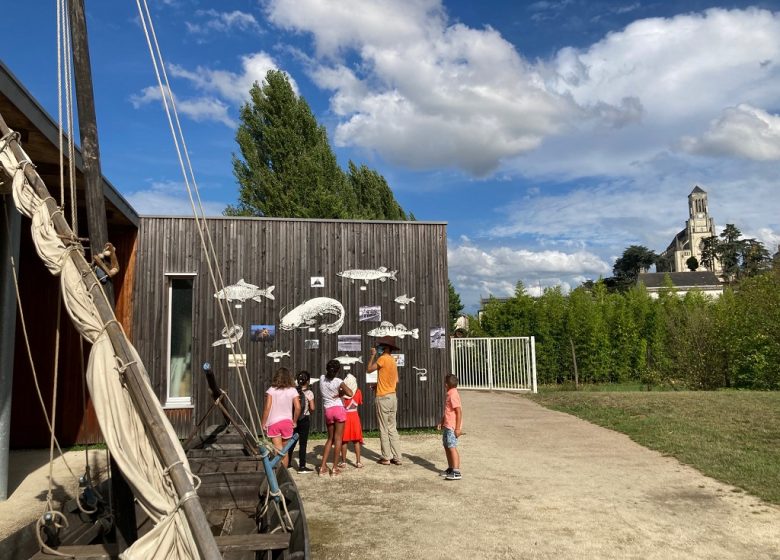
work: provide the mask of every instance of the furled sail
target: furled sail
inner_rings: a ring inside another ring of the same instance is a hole
[[[13,179],[13,196],[17,209],[32,220],[32,236],[38,253],[51,273],[60,278],[65,306],[80,334],[92,344],[87,371],[87,382],[100,426],[110,452],[132,488],[138,501],[154,522],[155,527],[119,556],[126,560],[164,559],[168,560],[200,558],[189,524],[182,509],[184,502],[194,497],[196,493],[179,497],[170,478],[170,469],[182,464],[192,481],[188,461],[172,427],[161,410],[160,404],[149,383],[148,376],[134,347],[130,346],[131,359],[141,371],[143,400],[158,408],[168,437],[174,444],[178,460],[170,465],[162,464],[123,380],[124,372],[130,364],[124,362],[116,355],[104,323],[77,266],[70,256],[70,251],[81,251],[81,245],[64,240],[55,231],[48,205],[38,195],[25,176],[24,168],[31,163],[25,159],[18,161],[11,148],[9,132],[0,141],[0,164]],[[93,272],[89,281],[99,282]],[[106,296],[98,289],[99,297]]]

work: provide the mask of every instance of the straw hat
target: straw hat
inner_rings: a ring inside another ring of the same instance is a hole
[[[354,394],[358,387],[356,377],[350,373],[345,376],[344,383]]]
[[[395,343],[395,338],[390,336],[384,336],[377,339],[375,346],[382,345],[390,347],[391,351],[397,351],[400,349]]]

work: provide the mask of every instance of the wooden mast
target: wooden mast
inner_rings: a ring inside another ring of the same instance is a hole
[[[91,256],[100,253],[108,240],[105,200],[102,185],[102,175],[90,56],[83,0],[69,0],[70,27],[81,151],[83,161],[84,191]],[[120,551],[127,549],[137,538],[137,525],[133,492],[112,456],[110,460],[111,484],[113,498],[112,513],[114,520],[114,539]],[[108,281],[102,287],[113,310],[115,303],[115,296],[112,283]]]

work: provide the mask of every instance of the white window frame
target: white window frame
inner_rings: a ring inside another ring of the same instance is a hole
[[[171,342],[172,312],[172,280],[176,279],[189,278],[193,278],[193,303],[194,305],[195,284],[196,272],[173,272],[164,274],[166,283],[167,328],[166,333],[166,388],[165,401],[163,405],[163,409],[177,409],[194,408],[194,404],[191,396],[185,397],[170,397],[170,386]],[[193,369],[193,383],[194,381],[194,367]]]

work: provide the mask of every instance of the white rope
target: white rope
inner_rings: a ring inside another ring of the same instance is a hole
[[[140,0],[136,0],[152,62],[181,169],[200,239],[211,281],[215,292],[226,286],[217,265],[218,283],[211,257],[219,263],[209,231],[205,223],[205,213],[181,126],[175,106],[175,100],[168,80],[164,62],[146,0],[143,0],[143,9]],[[259,412],[252,385],[246,366],[238,367],[241,388],[247,409],[249,410],[253,436],[257,439],[257,434],[262,432],[262,426],[259,420]],[[218,304],[224,327],[228,328],[235,323],[230,309],[225,302],[219,299]],[[236,341],[238,353],[243,353],[240,342]],[[247,394],[246,385],[249,385],[252,405]],[[196,207],[195,198],[197,198],[200,215]],[[160,67],[165,80],[165,85],[161,76]],[[208,235],[209,244],[205,243]],[[224,310],[227,305],[227,314]],[[249,426],[244,425],[249,430]]]

